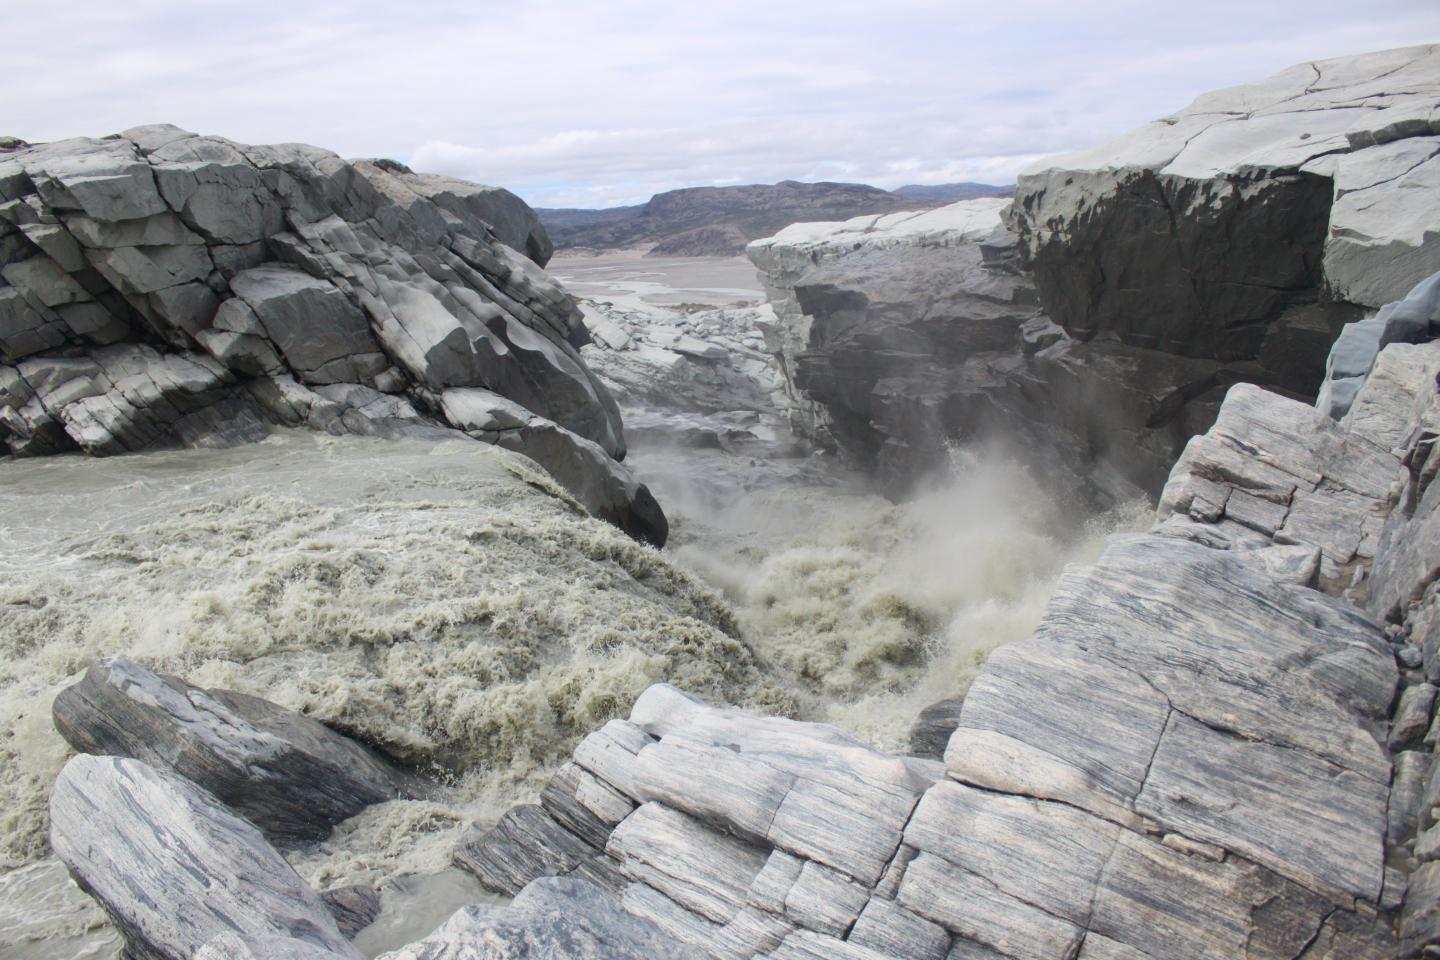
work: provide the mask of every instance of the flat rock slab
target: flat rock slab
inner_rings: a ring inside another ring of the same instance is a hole
[[[81,753],[132,757],[184,777],[260,827],[274,843],[293,844],[324,838],[338,822],[372,805],[418,790],[419,782],[386,762],[372,751],[313,720],[260,699],[228,691],[206,691],[176,678],[159,675],[124,657],[96,661],[80,682],[62,691],[53,702],[55,727]]]
[[[340,932],[327,907],[253,825],[232,814],[208,794],[188,782],[133,759],[81,755],[68,762],[57,779],[50,799],[51,845],[83,889],[95,897],[126,938],[128,952],[139,960],[190,960],[199,948],[223,934],[232,934],[242,942],[259,948],[267,938],[292,939],[339,958],[355,960],[359,955]]]
[[[1325,896],[1379,900],[1390,764],[1382,735],[1398,672],[1381,628],[1352,607],[1312,590],[1277,582],[1258,564],[1232,553],[1162,536],[1114,538],[1093,569],[1066,571],[1035,637],[1000,650],[968,692],[964,714],[945,756],[952,777],[980,786],[1059,799],[1123,823],[1129,810],[1186,836],[1236,851]],[[1022,768],[996,763],[995,744],[1015,744],[1027,761]]]

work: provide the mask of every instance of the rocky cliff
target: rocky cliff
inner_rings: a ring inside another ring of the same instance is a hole
[[[1034,636],[996,651],[965,696],[941,762],[882,755],[835,728],[716,709],[664,685],[647,690],[630,715],[589,736],[534,806],[519,809],[457,850],[457,861],[499,890],[517,890],[538,875],[571,874],[612,889],[626,909],[717,958],[1015,958],[1383,958],[1416,955],[1440,940],[1437,859],[1436,669],[1440,486],[1434,485],[1440,343],[1389,346],[1345,421],[1248,383],[1231,387],[1212,429],[1192,441],[1172,472],[1152,532],[1113,539],[1093,566],[1067,569]]]
[[[345,161],[319,148],[297,145],[253,147],[157,125],[102,139],[78,139],[33,146],[9,140],[0,149],[0,437],[15,456],[77,450],[104,456],[168,445],[218,445],[263,438],[267,424],[309,425],[326,431],[393,435],[438,435],[455,430],[525,453],[541,463],[590,510],[641,538],[663,543],[666,521],[648,491],[619,464],[625,448],[618,408],[577,352],[588,336],[578,306],[541,270],[551,247],[533,212],[509,192],[412,172],[389,161]]]
[[[1229,383],[1252,381],[1301,399],[1313,398],[1328,375],[1339,401],[1349,397],[1381,345],[1422,335],[1416,324],[1386,321],[1355,330],[1371,347],[1337,355],[1327,376],[1326,353],[1342,326],[1401,296],[1440,266],[1440,245],[1432,226],[1440,203],[1433,158],[1440,148],[1430,117],[1440,106],[1440,48],[1428,46],[1302,65],[1263,82],[1206,95],[1186,110],[1092,150],[1042,162],[1023,175],[1003,217],[985,201],[969,201],[920,217],[861,218],[842,224],[797,225],[749,248],[775,303],[779,325],[770,343],[788,371],[798,426],[884,476],[897,489],[940,457],[942,439],[1008,438],[1066,489],[1085,488],[1102,500],[1140,489],[1154,496],[1185,439],[1208,428]]]

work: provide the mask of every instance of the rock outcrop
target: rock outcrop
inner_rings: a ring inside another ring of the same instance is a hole
[[[1211,429],[1191,441],[1171,473],[1152,532],[1112,538],[1095,564],[1066,570],[1033,637],[996,650],[952,717],[943,762],[881,755],[833,727],[718,710],[663,685],[648,690],[625,721],[614,721],[585,740],[540,799],[462,844],[455,859],[498,890],[514,890],[541,874],[580,876],[612,889],[625,907],[718,958],[1110,958],[1407,958],[1440,941],[1440,725],[1434,718],[1440,679],[1440,454],[1440,342],[1386,347],[1344,421],[1248,383],[1232,386]]]
[[[128,955],[145,960],[189,960],[204,944],[225,933],[255,947],[272,938],[299,940],[306,952],[353,960],[360,956],[339,931],[326,906],[252,825],[229,812],[208,794],[178,777],[160,772],[138,760],[82,755],[70,760],[57,780],[50,799],[52,847],[82,888],[97,899],[126,938]]]
[[[1033,281],[1018,269],[1014,237],[1002,223],[1005,201],[981,198],[924,213],[862,218],[838,224],[799,224],[748,249],[767,289],[777,320],[761,326],[784,374],[788,414],[794,428],[880,478],[889,492],[904,496],[921,475],[946,463],[946,440],[1001,443],[1007,452],[1033,464],[1055,489],[1099,503],[1127,499],[1141,490],[1157,490],[1185,439],[1209,423],[1228,377],[1220,364],[1073,340],[1042,313]]]
[[[1267,80],[1206,94],[1186,109],[1098,147],[1038,163],[1020,177],[1010,218],[1048,314],[1077,339],[1112,338],[1125,345],[1208,359],[1257,361],[1275,383],[1312,393],[1336,322],[1351,305],[1374,308],[1398,298],[1440,267],[1440,235],[1434,230],[1435,188],[1440,185],[1440,130],[1431,119],[1440,107],[1440,46],[1421,46],[1298,65]]]
[[[920,215],[861,218],[841,224],[800,224],[748,247],[778,314],[769,346],[783,361],[798,427],[876,473],[897,493],[944,457],[943,441],[1004,438],[1063,491],[1079,490],[1099,502],[1157,491],[1187,438],[1207,430],[1229,385],[1248,381],[1305,400],[1320,390],[1331,344],[1344,325],[1401,296],[1440,267],[1440,241],[1433,226],[1440,206],[1440,127],[1440,47],[1424,46],[1302,65],[1261,83],[1208,94],[1187,109],[1095,149],[1041,162],[1022,176],[999,229],[987,200],[968,201]],[[1357,376],[1387,342],[1428,337],[1407,316],[1430,308],[1414,305],[1349,327],[1350,350],[1335,354],[1328,388],[1342,413]]]
[[[308,718],[258,698],[223,690],[203,690],[175,677],[161,676],[124,657],[96,661],[80,682],[60,692],[52,708],[55,727],[79,753],[135,758],[192,782],[259,827],[273,843],[293,845],[326,837],[334,825],[372,804],[417,792],[421,784],[357,743]]]
[[[17,456],[78,449],[101,456],[168,445],[223,445],[259,438],[268,423],[301,424],[337,432],[424,436],[457,424],[446,419],[444,393],[457,388],[491,390],[553,427],[536,432],[547,460],[563,445],[586,479],[562,478],[586,507],[657,543],[665,537],[653,502],[616,462],[625,454],[619,409],[577,353],[588,336],[576,303],[541,270],[551,247],[533,212],[509,192],[412,172],[390,161],[345,161],[319,148],[297,145],[253,147],[155,125],[108,138],[6,147],[0,154],[0,437]],[[637,508],[614,499],[639,496]]]

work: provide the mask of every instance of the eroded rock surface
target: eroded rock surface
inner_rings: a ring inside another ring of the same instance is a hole
[[[1176,464],[1153,532],[1113,538],[1093,566],[1067,569],[1033,637],[997,649],[967,692],[941,762],[881,755],[833,727],[753,716],[707,706],[665,685],[649,689],[625,721],[613,721],[584,741],[535,806],[513,812],[497,831],[471,836],[456,858],[493,888],[510,891],[545,873],[584,877],[614,891],[624,906],[717,958],[1155,958],[1182,955],[1207,958],[1410,957],[1440,940],[1440,765],[1434,762],[1440,635],[1433,441],[1440,357],[1431,344],[1388,347],[1347,422],[1249,384],[1232,386],[1213,427]]]
[[[41,145],[11,144],[0,151],[0,437],[14,454],[31,455],[79,449],[98,456],[173,445],[225,445],[263,437],[266,423],[302,424],[336,432],[425,436],[456,424],[445,417],[444,391],[471,388],[493,391],[569,436],[594,444],[601,454],[559,478],[566,486],[606,485],[605,474],[625,477],[622,494],[640,494],[622,466],[624,444],[618,407],[577,353],[588,336],[577,304],[541,270],[551,248],[532,210],[506,191],[413,172],[390,161],[348,161],[304,145],[250,146],[155,125],[103,139],[76,139]],[[664,540],[648,492],[636,510],[627,502],[605,514],[649,540]],[[553,459],[551,431],[536,431],[537,460]]]
[[[187,960],[214,938],[225,934],[264,957],[267,939],[300,941],[294,956],[330,956],[355,960],[360,956],[340,932],[325,905],[252,825],[231,813],[208,794],[180,778],[160,772],[138,760],[82,755],[70,760],[57,780],[50,799],[51,845],[84,890],[96,898],[125,937],[129,955],[146,960]]]
[[[192,782],[262,829],[272,842],[291,845],[325,837],[334,825],[372,804],[417,791],[420,784],[369,750],[313,720],[255,697],[224,690],[204,690],[177,678],[159,675],[124,657],[95,662],[81,681],[58,694],[52,709],[55,725],[71,746],[81,753],[134,758]]]
[[[1203,358],[1260,360],[1266,366],[1295,314],[1330,299],[1373,308],[1394,300],[1440,267],[1440,237],[1433,228],[1440,145],[1433,119],[1440,104],[1440,48],[1433,44],[1302,64],[1262,81],[1206,94],[1185,109],[1095,148],[1038,163],[1020,177],[1011,219],[1049,315],[1079,339],[1108,335],[1130,345]],[[1308,348],[1316,372],[1329,342],[1310,342]]]

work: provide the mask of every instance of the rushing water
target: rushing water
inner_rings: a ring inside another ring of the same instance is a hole
[[[383,887],[386,913],[358,942],[368,956],[415,938],[482,891],[448,862],[459,833],[534,795],[580,736],[627,708],[648,684],[666,679],[711,700],[838,723],[889,749],[903,749],[913,714],[931,701],[961,694],[990,649],[1031,631],[1062,565],[1092,556],[1104,531],[1140,521],[1144,509],[1105,518],[1066,517],[1004,454],[955,451],[950,470],[911,503],[892,505],[834,463],[783,441],[723,450],[668,443],[662,430],[636,443],[630,463],[654,488],[672,518],[672,542],[662,556],[583,516],[523,459],[470,442],[395,442],[280,431],[268,442],[235,450],[170,452],[95,461],[75,457],[0,462],[0,768],[0,952],[9,959],[113,958],[115,935],[46,853],[45,795],[68,750],[50,726],[49,701],[97,656],[122,652],[201,684],[253,692],[333,724],[436,776],[430,797],[378,805],[340,826],[328,841],[290,856],[302,876],[318,887],[365,882]],[[738,261],[666,262],[620,257],[554,265],[582,293],[676,322],[675,305],[731,305],[760,296]],[[627,410],[635,418],[668,411]]]

